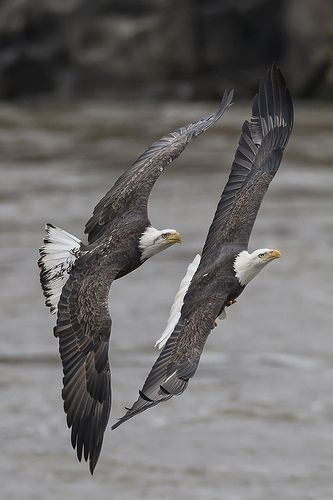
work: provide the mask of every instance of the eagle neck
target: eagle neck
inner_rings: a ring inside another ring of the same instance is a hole
[[[140,259],[142,263],[165,248],[154,244],[157,238],[160,236],[161,232],[152,226],[148,226],[145,230],[140,237],[139,242],[139,248],[141,253],[141,257]]]
[[[251,254],[247,251],[243,249],[236,257],[234,261],[234,269],[236,277],[239,281],[242,286],[246,286],[259,272],[261,267],[256,266],[253,262]]]

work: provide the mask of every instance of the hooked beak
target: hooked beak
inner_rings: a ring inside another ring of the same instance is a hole
[[[180,233],[176,231],[177,232],[171,233],[169,234],[167,238],[168,243],[174,244],[175,243],[181,243],[181,237]]]
[[[280,251],[276,249],[275,249],[269,252],[269,260],[271,260],[279,258],[282,256]]]

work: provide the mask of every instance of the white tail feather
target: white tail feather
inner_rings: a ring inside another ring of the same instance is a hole
[[[40,275],[41,285],[46,299],[45,304],[50,307],[51,314],[56,313],[62,289],[68,278],[71,268],[79,253],[81,244],[80,240],[65,231],[50,224],[46,224],[45,229],[46,235],[44,239],[44,245],[39,249],[40,255],[38,263],[41,270]]]
[[[184,302],[184,298],[194,275],[198,268],[201,258],[199,253],[190,264],[187,269],[186,273],[180,284],[180,286],[176,294],[174,302],[171,308],[169,317],[167,325],[165,329],[160,338],[156,342],[154,347],[158,346],[158,349],[162,349],[166,343],[173,331],[175,327],[179,320],[181,314],[181,310]]]

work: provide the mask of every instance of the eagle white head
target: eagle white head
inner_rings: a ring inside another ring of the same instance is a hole
[[[181,243],[181,236],[179,232],[174,229],[167,229],[159,230],[151,226],[144,231],[139,240],[139,247],[141,251],[141,261],[145,260],[162,251],[163,250],[176,243]]]
[[[234,269],[236,276],[242,285],[247,285],[259,272],[262,269],[270,262],[273,260],[281,257],[280,251],[276,249],[271,249],[265,248],[263,249],[258,249],[251,253],[244,251],[240,252],[235,259],[234,264]]]

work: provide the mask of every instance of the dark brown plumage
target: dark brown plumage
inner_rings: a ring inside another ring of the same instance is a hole
[[[139,244],[140,238],[151,225],[148,217],[147,204],[152,187],[167,165],[177,158],[189,143],[215,123],[231,104],[233,92],[225,92],[219,110],[210,116],[172,132],[150,146],[122,176],[96,206],[93,215],[86,225],[85,231],[88,235],[88,245],[80,244],[79,240],[51,225],[46,226],[47,234],[40,252],[41,284],[49,306],[56,312],[59,294],[57,322],[53,332],[59,340],[59,349],[63,367],[63,397],[68,426],[71,427],[71,440],[80,461],[83,456],[89,463],[92,474],[98,460],[111,407],[111,378],[108,351],[111,328],[111,320],[108,310],[108,293],[113,280],[125,275],[141,265],[146,259]],[[73,248],[73,240],[77,246]]]
[[[204,246],[200,263],[191,281],[182,306],[180,317],[171,335],[149,374],[136,402],[118,422],[113,425],[113,429],[130,418],[157,404],[183,392],[196,371],[203,348],[216,319],[224,308],[243,291],[244,287],[237,276],[234,267],[236,257],[242,252],[247,251],[250,235],[261,203],[270,183],[278,169],[293,126],[293,107],[292,100],[279,69],[274,64],[260,83],[259,91],[253,102],[251,121],[244,123],[228,181],[224,189],[220,200]],[[269,252],[277,256],[279,252]]]

